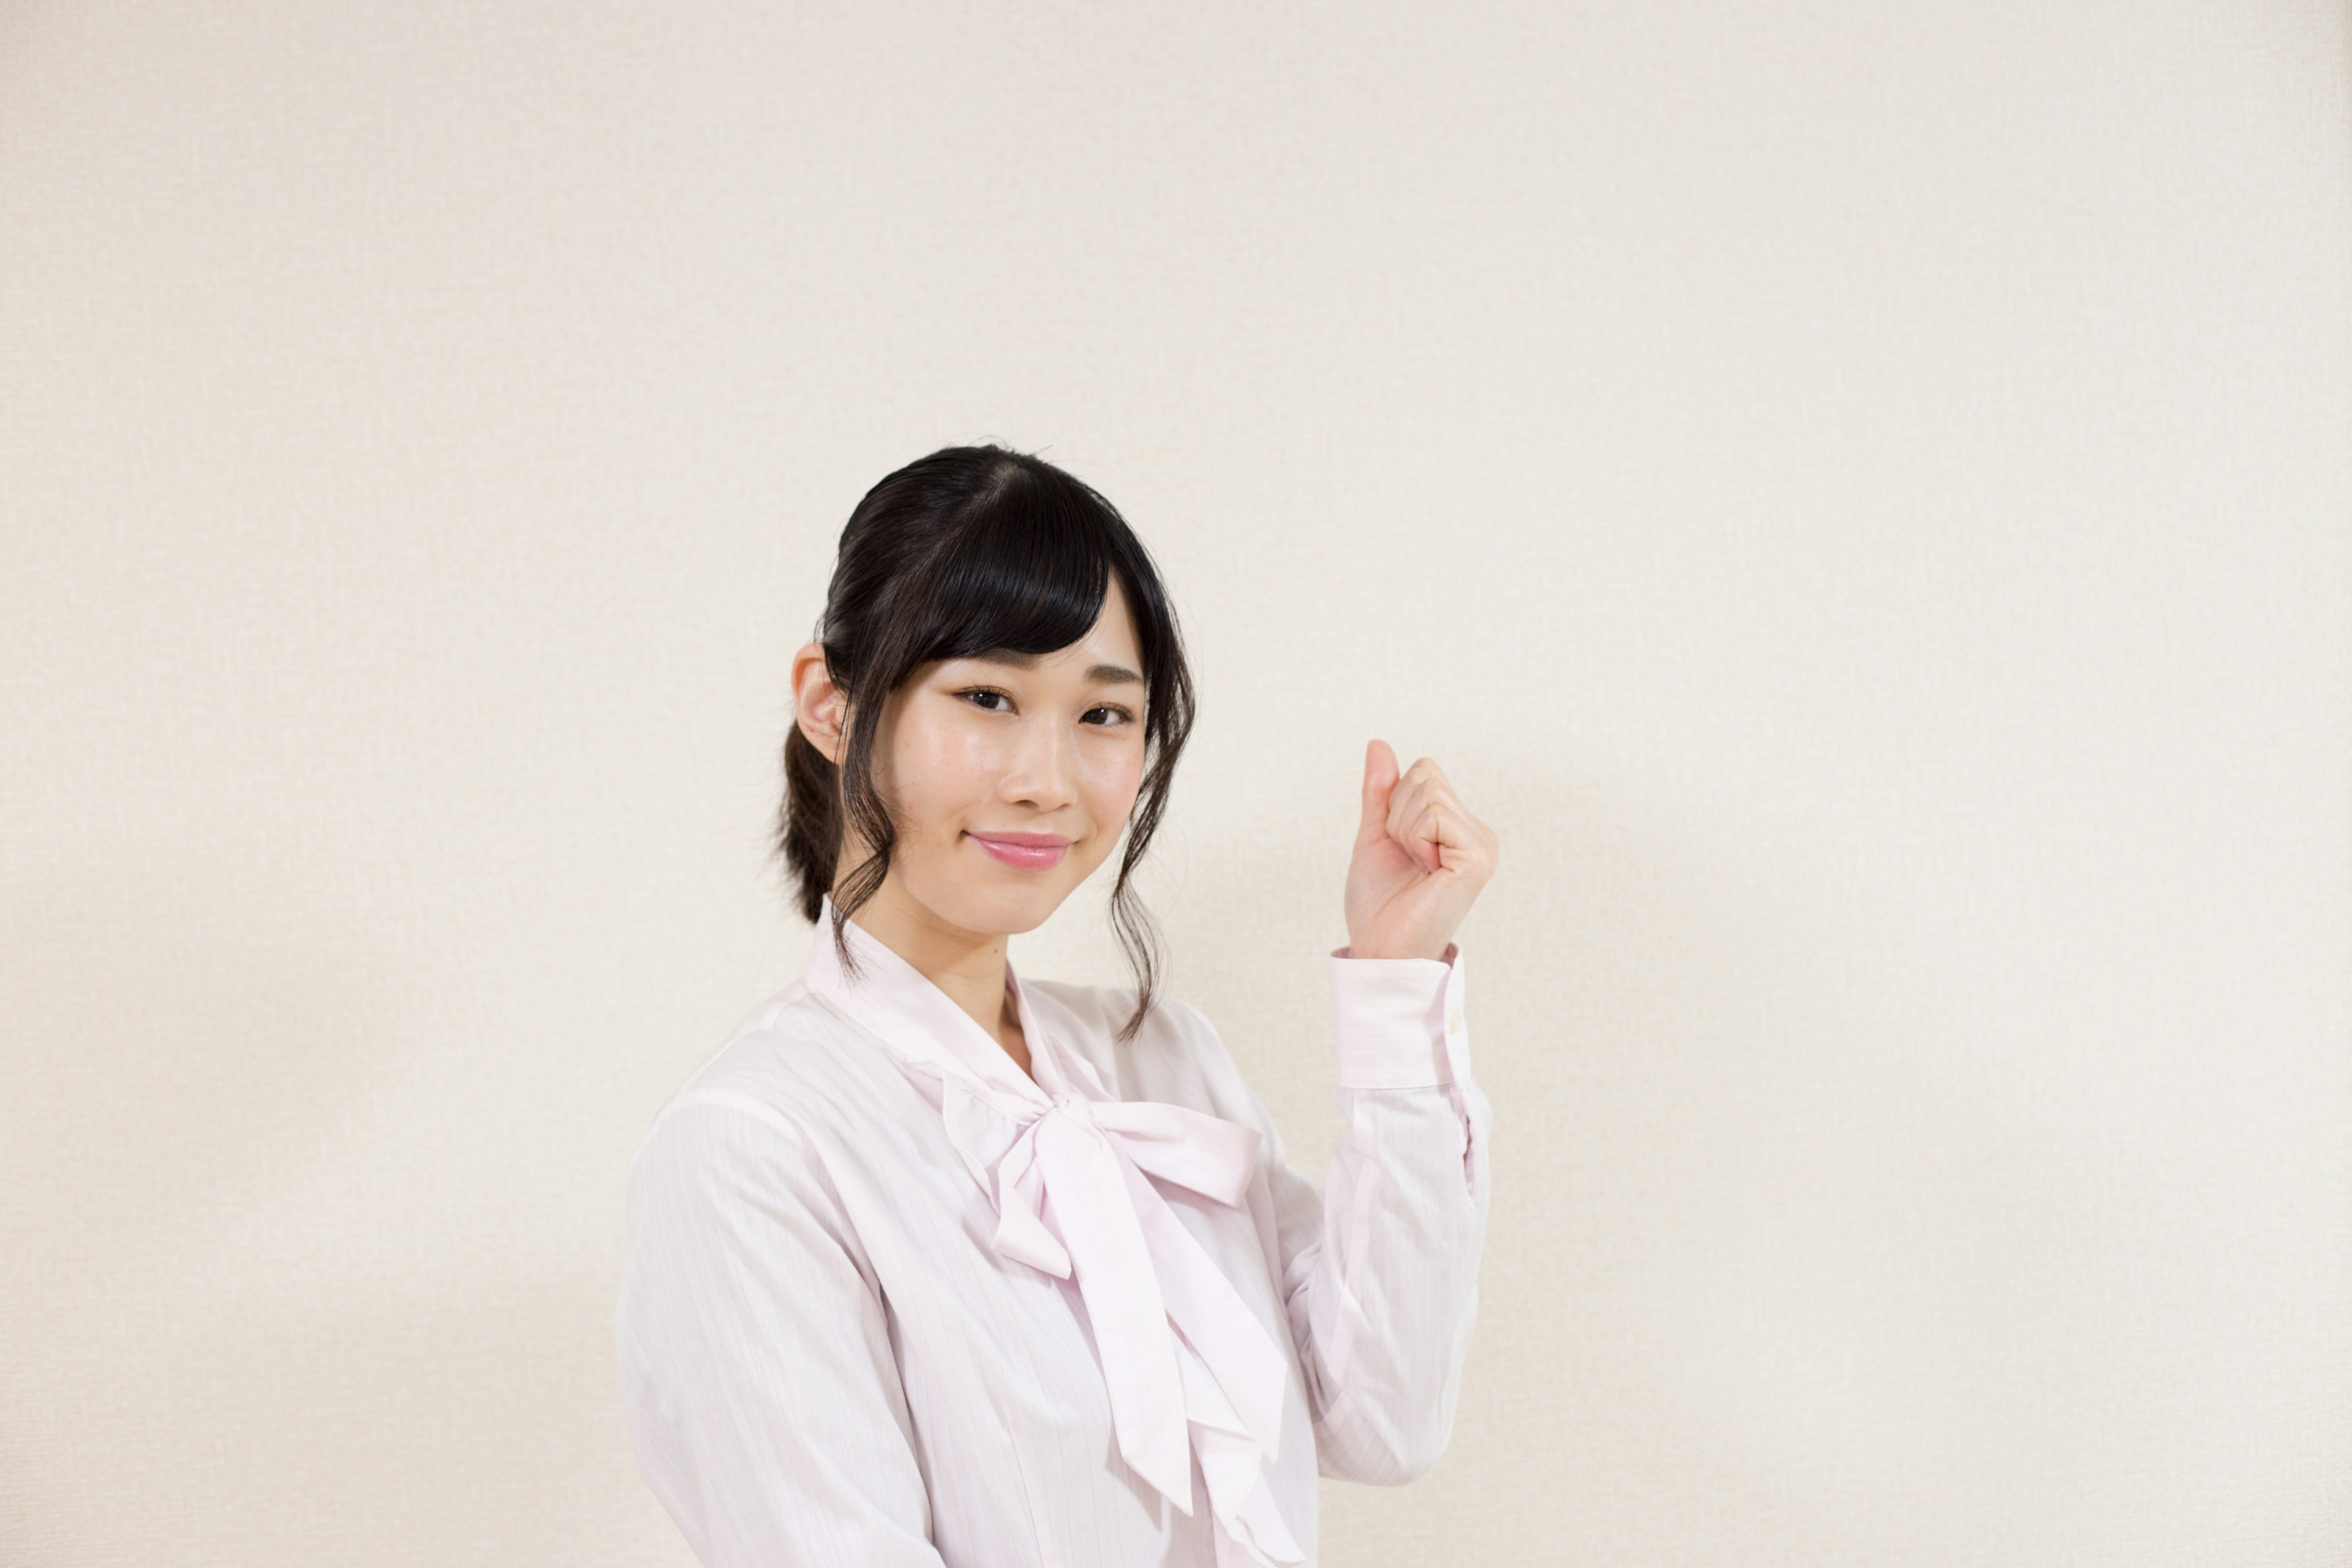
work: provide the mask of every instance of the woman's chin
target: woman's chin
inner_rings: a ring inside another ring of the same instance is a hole
[[[1049,886],[1033,874],[1007,877],[1003,886],[966,885],[936,911],[951,924],[973,932],[1005,936],[1026,933],[1045,923],[1066,899],[1069,890],[1058,878]]]

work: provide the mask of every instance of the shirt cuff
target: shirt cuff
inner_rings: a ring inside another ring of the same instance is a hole
[[[1346,948],[1333,951],[1328,962],[1337,1042],[1339,1084],[1343,1088],[1375,1089],[1430,1087],[1469,1079],[1470,1071],[1463,995],[1463,964],[1458,944],[1450,943],[1442,959],[1354,959]]]

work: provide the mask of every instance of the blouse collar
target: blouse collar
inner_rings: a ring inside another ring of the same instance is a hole
[[[992,1092],[1043,1108],[1063,1094],[1076,1092],[1090,1099],[1110,1099],[1090,1064],[1067,1050],[1042,1025],[1008,955],[1005,976],[1031,1059],[1031,1071],[1024,1074],[999,1040],[902,955],[850,919],[844,932],[858,972],[854,977],[843,970],[833,939],[835,907],[828,895],[824,898],[803,980],[905,1052],[921,1058],[950,1062],[974,1076]]]

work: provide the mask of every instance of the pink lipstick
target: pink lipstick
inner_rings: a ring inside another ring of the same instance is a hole
[[[967,834],[982,848],[1003,863],[1026,869],[1049,868],[1058,864],[1073,841],[1064,837],[1047,834],[1003,832]]]

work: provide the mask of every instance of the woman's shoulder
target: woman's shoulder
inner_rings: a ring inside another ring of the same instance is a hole
[[[875,1053],[859,1048],[854,1029],[798,982],[747,1013],[655,1113],[645,1138],[650,1143],[675,1122],[713,1120],[683,1115],[698,1108],[722,1119],[766,1127],[773,1145],[809,1149],[858,1134],[856,1124],[877,1114],[892,1084]]]
[[[858,1049],[845,1024],[797,984],[748,1014],[655,1112],[629,1163],[625,1180],[627,1246],[633,1257],[683,1234],[724,1238],[746,1224],[769,1236],[777,1225],[830,1237],[868,1273],[858,1223],[870,1165],[908,1158],[903,1100],[912,1089],[876,1070],[877,1053]]]

